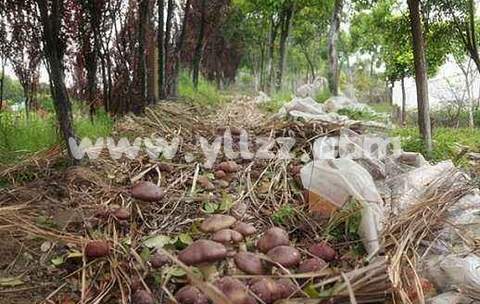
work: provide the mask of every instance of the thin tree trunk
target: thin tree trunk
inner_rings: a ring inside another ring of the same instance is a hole
[[[339,93],[339,76],[340,76],[338,60],[337,41],[340,28],[340,20],[341,14],[343,10],[343,0],[335,0],[334,10],[332,15],[329,34],[328,37],[328,47],[329,69],[328,76],[329,88],[332,95],[337,96]]]
[[[270,94],[273,80],[273,78],[274,71],[273,64],[276,37],[278,32],[279,22],[275,22],[274,17],[272,14],[271,19],[271,25],[269,41],[269,45],[268,62],[267,66],[268,68],[267,91],[268,92]]]
[[[52,12],[50,13],[47,1],[37,0],[37,4],[40,12],[46,60],[48,64],[48,70],[50,78],[51,88],[51,93],[54,99],[55,110],[61,133],[65,142],[70,159],[75,163],[69,141],[76,138],[73,130],[71,105],[65,83],[64,68],[62,63],[64,54],[63,43],[59,41],[61,22],[61,16],[63,16],[64,4],[62,0],[52,0],[51,8]]]
[[[280,43],[279,62],[277,73],[277,77],[275,87],[276,87],[276,91],[280,91],[282,87],[283,75],[285,67],[286,61],[287,46],[288,38],[292,20],[294,7],[293,8],[293,3],[288,2],[282,10],[281,27]]]
[[[173,97],[178,95],[178,81],[180,66],[180,57],[187,31],[188,20],[190,12],[190,6],[191,0],[187,0],[185,4],[184,15],[182,25],[182,29],[179,37],[176,44],[175,51],[174,67],[173,72],[172,79],[173,77],[172,93]]]
[[[158,14],[158,21],[157,38],[158,60],[158,90],[159,90],[158,94],[160,99],[165,99],[166,95],[165,86],[165,55],[166,57],[165,50],[165,46],[167,42],[163,39],[165,38],[164,23],[165,22],[164,17],[164,0],[158,0],[157,4]]]
[[[145,48],[146,50],[146,25],[148,13],[148,0],[141,0],[139,7],[138,28],[138,51],[137,58],[138,62],[137,73],[137,78],[138,84],[137,88],[138,92],[131,109],[133,113],[138,114],[143,113],[145,107],[146,101],[146,55]]]
[[[201,18],[199,31],[197,39],[197,42],[193,59],[192,76],[192,80],[194,88],[197,89],[198,87],[200,67],[201,62],[203,54],[203,48],[205,32],[207,7],[207,0],[201,0]]]
[[[431,124],[429,110],[428,81],[427,74],[425,52],[422,22],[420,12],[420,0],[407,0],[410,13],[410,19],[413,43],[415,74],[417,92],[418,114],[419,129],[424,143],[427,154],[431,155],[432,149],[432,139]]]
[[[406,92],[405,83],[405,79],[403,76],[401,80],[402,99],[401,118],[401,124],[402,126],[406,126]]]
[[[3,106],[4,87],[5,71],[5,62],[2,58],[1,66],[2,64],[2,69],[0,83],[0,112],[2,112]]]

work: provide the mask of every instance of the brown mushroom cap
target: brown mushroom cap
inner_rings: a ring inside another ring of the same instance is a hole
[[[231,227],[236,221],[236,219],[232,216],[216,214],[205,219],[199,227],[202,232],[209,233],[217,232],[217,231]]]
[[[214,285],[229,299],[232,304],[253,304],[257,302],[248,292],[248,288],[240,281],[231,277],[224,277],[214,282]]]
[[[200,176],[197,178],[197,182],[201,187],[202,188],[209,191],[214,190],[215,188],[214,184],[207,178],[209,177],[204,176]]]
[[[220,163],[217,167],[217,170],[221,170],[225,172],[226,173],[233,173],[238,172],[241,168],[240,164],[239,166],[235,161],[228,161]]]
[[[132,299],[132,304],[154,304],[155,302],[154,298],[153,297],[148,291],[144,290],[138,290],[133,294]]]
[[[155,184],[150,182],[144,181],[138,183],[131,188],[131,194],[134,198],[147,202],[154,202],[159,200],[163,198],[164,194],[164,191],[159,187]]]
[[[237,222],[234,226],[234,230],[240,233],[244,236],[250,236],[256,233],[257,230],[256,229],[253,225],[247,223],[241,222]]]
[[[151,257],[150,261],[150,265],[151,264],[153,268],[157,269],[162,267],[169,263],[170,261],[170,260],[166,255],[161,252],[157,252]]]
[[[213,241],[218,242],[223,244],[238,243],[242,241],[243,239],[243,235],[236,231],[231,229],[224,229],[215,233],[212,238]]]
[[[280,293],[279,291],[279,297],[280,299],[284,299],[289,298],[295,295],[299,289],[290,279],[284,278],[276,281],[278,287],[279,286]]]
[[[272,303],[279,299],[280,299],[281,292],[278,284],[274,280],[267,278],[263,278],[256,281],[249,289],[260,299],[265,303],[268,304]]]
[[[89,258],[99,258],[108,256],[110,253],[110,246],[108,242],[107,241],[99,240],[92,240],[94,241],[90,241],[86,244],[85,251],[85,255]]]
[[[301,262],[298,268],[298,272],[301,273],[305,273],[316,272],[322,270],[327,264],[323,259],[317,258],[311,258],[305,260]]]
[[[288,246],[277,246],[269,251],[267,255],[273,261],[287,268],[296,266],[299,264],[301,256],[299,251],[295,248]]]
[[[188,285],[187,285],[178,290],[176,294],[175,295],[175,300],[180,304],[208,304],[209,302],[208,298],[198,289],[195,287]]]
[[[218,179],[222,179],[226,178],[227,174],[222,170],[216,170],[214,173],[215,178]]]
[[[263,265],[261,260],[256,254],[248,252],[238,252],[234,257],[234,261],[237,267],[243,272],[250,275],[261,275],[265,272],[264,271]]]
[[[280,228],[276,227],[273,227],[266,231],[262,237],[257,243],[257,247],[261,252],[266,253],[273,248],[279,246],[285,245],[289,245],[289,240],[288,233],[284,230]]]
[[[130,218],[130,213],[129,209],[125,208],[117,208],[114,212],[113,214],[115,218],[121,221],[125,220],[129,220]]]
[[[178,256],[179,260],[189,266],[196,265],[212,263],[225,258],[227,255],[227,249],[221,244],[213,241],[207,240],[199,240],[194,242],[186,248],[180,252]]]
[[[315,256],[324,260],[328,262],[332,261],[336,259],[337,255],[336,251],[328,244],[323,242],[324,243],[321,243],[315,244],[309,247],[308,251]]]

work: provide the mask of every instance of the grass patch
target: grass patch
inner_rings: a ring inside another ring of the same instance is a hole
[[[282,91],[276,92],[274,93],[270,96],[271,100],[261,105],[261,108],[269,112],[273,113],[277,113],[283,105],[291,101],[293,97],[293,95],[291,91],[283,90]]]
[[[314,99],[319,103],[323,104],[324,103],[332,96],[330,91],[328,87],[325,87],[316,94]]]
[[[348,108],[344,108],[337,111],[339,115],[343,115],[353,120],[362,121],[383,121],[384,119],[382,116],[375,112]]]
[[[385,113],[389,114],[391,113],[393,108],[391,104],[389,103],[369,103],[368,105],[374,110],[379,113]]]
[[[179,80],[179,88],[178,86],[179,95],[189,101],[202,106],[214,106],[219,105],[224,103],[229,99],[224,95],[223,95],[219,89],[211,83],[200,77],[198,87],[197,89],[194,88],[191,79],[187,73],[181,73]]]
[[[55,116],[51,113],[47,118],[42,118],[32,114],[27,118],[24,112],[18,113],[10,113],[5,112],[0,115],[0,163],[5,164],[11,164],[19,161],[36,152],[50,148],[60,142],[56,126]],[[77,136],[82,137],[88,137],[92,139],[109,135],[113,126],[113,120],[104,112],[99,112],[94,119],[93,125],[88,116],[79,115],[75,115],[74,125]]]
[[[438,162],[445,160],[455,160],[456,165],[463,166],[467,165],[467,160],[464,158],[457,159],[458,155],[458,150],[457,145],[467,146],[472,150],[477,152],[480,151],[480,129],[463,128],[459,129],[445,128],[436,128],[433,133],[433,145],[434,145],[431,157],[431,161]],[[405,151],[421,153],[426,156],[426,152],[418,130],[417,128],[400,128],[392,131],[392,136],[399,136],[401,139],[402,147]]]

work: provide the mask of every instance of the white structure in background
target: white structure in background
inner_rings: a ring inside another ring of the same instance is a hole
[[[434,77],[429,79],[429,99],[431,108],[437,108],[442,106],[442,104],[463,101],[465,104],[468,100],[466,80],[462,71],[453,58],[450,58],[440,69],[438,73]],[[480,97],[480,78],[475,64],[471,61],[469,74],[470,80],[471,93],[474,102],[476,103]],[[406,78],[405,80],[407,109],[417,108],[417,98],[415,80],[414,78]],[[393,89],[393,103],[401,108],[402,98],[401,82],[397,81]],[[462,64],[467,69],[468,62]]]

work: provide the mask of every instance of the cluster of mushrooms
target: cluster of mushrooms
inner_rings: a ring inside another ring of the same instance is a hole
[[[204,280],[214,285],[233,304],[251,304],[261,302],[268,304],[283,299],[293,297],[298,294],[299,286],[288,278],[274,279],[270,278],[276,271],[307,274],[317,272],[328,267],[328,263],[336,259],[338,253],[326,243],[318,243],[308,247],[308,256],[302,260],[302,256],[299,250],[291,246],[288,234],[284,229],[277,227],[270,228],[259,238],[255,245],[248,248],[257,235],[257,229],[251,224],[240,221],[235,216],[216,214],[205,219],[198,228],[210,238],[201,239],[194,242],[180,252],[177,257],[179,261],[188,266],[194,266],[200,270]],[[147,202],[155,202],[161,200],[164,195],[164,191],[153,183],[144,181],[138,183],[131,188],[130,193],[132,197]],[[210,304],[209,298],[193,285],[186,285],[177,290],[174,296],[176,301],[180,304]],[[88,242],[85,248],[85,255],[90,258],[98,258],[108,256],[111,251],[110,245],[105,241],[97,240]],[[225,180],[225,187],[231,181],[233,173],[237,172],[241,167],[232,161],[222,163],[217,167],[215,174],[216,182]],[[132,304],[151,304],[155,303],[153,296],[140,285],[133,287]],[[172,262],[170,258],[161,251],[157,251],[151,258],[149,262],[152,268],[160,269]],[[119,207],[107,212],[106,216],[112,216],[119,221],[127,221],[130,217],[130,211]],[[232,265],[233,270],[220,275],[216,267],[222,260]],[[200,186],[206,190],[216,187],[207,179],[200,176],[197,181]],[[234,276],[241,275],[249,280],[242,281]]]
[[[216,214],[204,220],[200,226],[200,230],[211,237],[208,239],[201,239],[194,242],[178,254],[177,259],[186,265],[198,267],[205,281],[210,282],[234,304],[244,304],[259,303],[258,299],[265,303],[270,303],[295,296],[299,289],[289,278],[273,279],[269,277],[272,273],[273,267],[282,268],[299,273],[311,273],[319,271],[327,267],[327,263],[336,258],[336,252],[328,244],[320,243],[312,245],[309,249],[309,257],[302,260],[301,253],[295,248],[291,246],[287,232],[279,227],[274,227],[267,230],[256,243],[256,252],[248,252],[246,242],[247,238],[254,238],[257,233],[256,229],[253,225],[238,221],[233,216]],[[186,285],[178,290],[175,294],[175,300],[181,304],[207,304],[210,300],[200,290],[192,285]],[[217,262],[233,260],[236,267],[232,274],[221,277],[217,271]],[[161,252],[156,252],[150,260],[151,267],[158,269],[170,263],[170,259]],[[137,291],[133,298],[135,304],[144,304],[145,291]],[[246,283],[234,277],[236,275],[245,275],[250,278]]]

